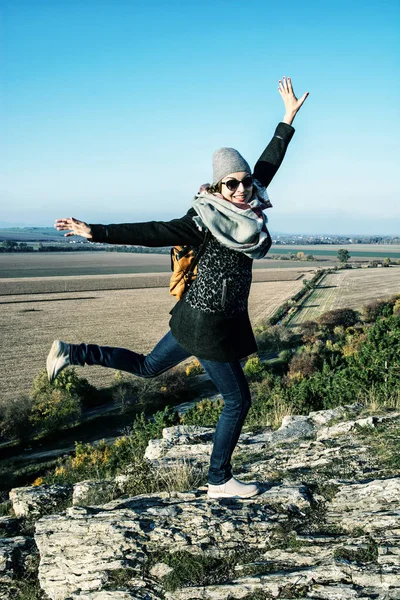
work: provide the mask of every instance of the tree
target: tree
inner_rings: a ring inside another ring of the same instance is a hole
[[[338,259],[342,264],[347,263],[350,258],[350,254],[348,250],[346,249],[340,249],[337,254]]]
[[[4,240],[2,243],[2,247],[7,251],[11,251],[15,250],[18,246],[18,243],[14,241],[10,240]]]
[[[390,257],[386,257],[385,259],[384,257],[383,266],[385,267],[389,267],[391,262],[391,261]]]
[[[317,322],[321,325],[331,328],[342,325],[348,327],[355,325],[359,320],[359,316],[357,312],[352,309],[344,308],[342,309],[337,309],[329,311],[323,314],[318,318]]]
[[[297,252],[297,256],[296,254],[298,260],[304,260],[305,258],[305,253],[301,251]]]

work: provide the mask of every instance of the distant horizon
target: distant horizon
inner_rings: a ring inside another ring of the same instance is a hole
[[[358,232],[345,230],[340,231],[340,225],[338,225],[338,229],[332,230],[315,229],[309,230],[301,230],[289,227],[286,229],[276,228],[269,223],[268,226],[271,236],[288,236],[292,235],[299,236],[342,236],[350,237],[371,236],[394,237],[400,237],[400,221],[396,230],[390,231],[374,230],[370,229]],[[27,228],[43,228],[54,229],[54,233],[58,234],[52,223],[48,224],[33,222],[29,223],[17,222],[5,222],[0,221],[0,229]],[[140,222],[150,219],[127,220],[123,220],[110,219],[106,221],[104,220],[93,220],[93,222],[113,223],[120,222]],[[304,217],[304,215],[300,216],[294,216],[289,220],[297,222]],[[391,220],[391,224],[398,222]],[[385,219],[385,226],[388,225]],[[169,220],[160,218],[159,220]],[[367,225],[366,221],[363,226]],[[377,225],[375,220],[375,225]]]

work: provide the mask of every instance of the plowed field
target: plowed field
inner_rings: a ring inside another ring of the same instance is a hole
[[[139,289],[106,289],[110,285],[126,287],[126,276],[121,277],[43,278],[32,278],[0,280],[0,285],[4,295],[0,295],[0,325],[1,329],[0,348],[0,381],[1,399],[29,392],[33,378],[45,367],[47,353],[54,339],[59,339],[73,343],[83,342],[122,347],[127,347],[141,353],[147,353],[168,330],[169,312],[176,301],[168,293],[167,283],[169,276],[163,282],[157,282],[162,274],[148,275],[131,275],[129,285],[137,278],[147,278],[147,287]],[[250,300],[250,315],[254,323],[271,315],[281,303],[296,293],[302,286],[302,272],[296,269],[273,270],[255,271]],[[99,387],[110,385],[114,379],[115,372],[101,367],[78,367],[80,374]],[[62,291],[64,285],[80,284],[83,291]],[[9,293],[14,285],[19,285],[17,293]],[[311,278],[313,273],[308,267],[306,277]],[[162,283],[162,287],[150,287]],[[61,291],[56,290],[60,284]]]

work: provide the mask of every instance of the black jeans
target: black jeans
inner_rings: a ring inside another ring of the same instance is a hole
[[[224,401],[224,407],[216,428],[208,475],[208,482],[215,485],[223,484],[232,477],[231,456],[236,445],[246,416],[251,404],[251,398],[248,384],[239,360],[231,362],[221,362],[198,359],[222,396]],[[127,349],[89,344],[71,345],[71,363],[78,365],[99,365],[119,370],[126,371],[135,375],[149,378],[159,375],[188,358],[190,354],[184,350],[169,331],[148,355],[139,354]]]

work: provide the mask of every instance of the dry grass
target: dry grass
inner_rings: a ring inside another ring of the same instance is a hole
[[[157,468],[155,477],[160,485],[161,489],[170,492],[183,492],[192,490],[207,483],[208,464],[200,467],[195,465],[186,459],[182,459],[171,462],[171,464],[163,465]]]

